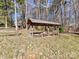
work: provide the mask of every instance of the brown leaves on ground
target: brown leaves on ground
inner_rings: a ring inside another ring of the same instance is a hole
[[[40,37],[29,37],[28,33],[29,32],[25,30],[21,30],[20,33],[22,33],[22,34],[18,36],[19,35],[11,36],[0,36],[0,59],[2,58],[2,59],[6,58],[7,59],[14,59],[12,58],[21,59],[79,59],[79,37],[78,35],[68,34],[63,34],[50,36]]]

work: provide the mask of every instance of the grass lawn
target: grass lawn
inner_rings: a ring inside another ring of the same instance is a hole
[[[22,32],[21,30],[22,34],[18,36],[19,35],[11,36],[0,36],[0,59],[2,58],[3,59],[14,59],[12,58],[16,59],[14,58],[19,59],[79,59],[79,37],[78,35],[68,34],[61,34],[57,36],[56,35],[44,37],[30,37],[27,35],[27,31],[23,30]]]

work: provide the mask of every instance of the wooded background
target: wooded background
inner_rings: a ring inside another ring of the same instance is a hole
[[[13,26],[15,18],[14,14],[15,16],[15,8],[16,8],[17,20],[19,24],[18,25],[20,24],[22,27],[24,25],[25,27],[24,23],[25,25],[24,21],[25,22],[27,18],[31,18],[43,20],[55,22],[57,22],[61,23],[63,27],[67,28],[68,27],[73,27],[73,30],[76,30],[79,26],[79,8],[78,4],[79,6],[79,1],[77,0],[4,0],[0,0],[0,24],[4,24],[6,28],[9,26]],[[16,7],[15,5],[15,1],[16,1]]]

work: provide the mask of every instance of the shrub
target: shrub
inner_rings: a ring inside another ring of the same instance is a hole
[[[61,26],[59,29],[60,34],[61,33],[64,32],[64,28]]]

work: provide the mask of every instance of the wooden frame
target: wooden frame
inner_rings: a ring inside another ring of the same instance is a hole
[[[31,26],[28,28],[32,30],[31,33],[33,37],[34,26],[45,26],[46,29],[47,27],[47,33],[49,36],[50,28],[48,27],[53,27],[57,29],[62,25],[60,23],[52,22],[43,20],[35,19],[31,19],[31,18],[27,20],[27,25]],[[53,30],[53,29],[52,28],[52,30]],[[43,33],[42,32],[42,34],[43,34]],[[57,32],[57,34],[58,34],[58,33]]]

